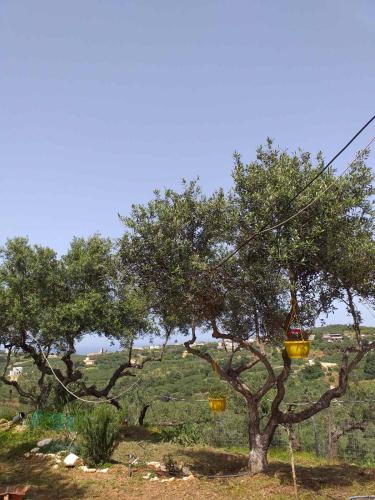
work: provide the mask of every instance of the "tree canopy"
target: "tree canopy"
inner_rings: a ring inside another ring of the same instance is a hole
[[[123,220],[127,229],[123,240],[131,251],[123,254],[124,260],[133,268],[139,287],[149,295],[152,310],[157,317],[169,316],[184,334],[191,328],[192,336],[185,344],[188,351],[208,362],[217,373],[245,398],[249,409],[250,465],[254,471],[263,469],[266,465],[265,452],[278,425],[288,425],[308,418],[329,405],[331,400],[345,393],[349,374],[372,346],[363,347],[361,340],[357,309],[354,302],[355,295],[373,300],[374,294],[374,215],[371,198],[374,194],[372,173],[365,163],[367,152],[359,154],[345,175],[337,177],[331,168],[317,177],[325,164],[320,154],[314,162],[309,154],[301,151],[292,155],[269,142],[258,149],[256,160],[246,165],[236,153],[233,174],[234,186],[227,195],[219,191],[208,197],[203,195],[196,182],[184,183],[181,194],[169,189],[162,194],[157,191],[153,200],[146,205],[135,205],[131,215]],[[278,372],[273,369],[264,350],[264,343],[281,343],[285,327],[291,317],[290,302],[295,303],[302,328],[307,331],[320,316],[333,310],[337,300],[343,300],[352,314],[357,336],[357,344],[343,351],[338,385],[322,394],[318,401],[302,411],[283,413],[279,407],[285,395],[285,384],[291,374],[291,360],[283,350],[283,369]],[[210,330],[214,338],[232,341],[233,348],[228,350],[228,361],[221,365],[211,356],[195,347],[197,327]],[[268,375],[265,381],[255,390],[246,385],[240,375],[262,362]],[[268,421],[261,426],[258,410],[261,400],[266,397],[272,398]],[[247,359],[239,359],[237,355],[241,349],[248,353]],[[358,259],[362,266],[351,265]]]

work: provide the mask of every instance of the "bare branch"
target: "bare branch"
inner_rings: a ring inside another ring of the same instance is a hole
[[[314,403],[309,408],[297,413],[290,413],[286,414],[278,411],[276,416],[278,423],[287,424],[291,424],[298,423],[309,418],[324,409],[329,407],[332,400],[340,397],[345,394],[347,387],[348,379],[349,375],[362,359],[366,353],[375,349],[375,341],[361,350],[354,348],[347,348],[344,352],[341,366],[339,374],[339,381],[338,386],[328,390]],[[355,352],[356,354],[353,360],[349,363],[349,353]]]
[[[204,360],[211,365],[212,369],[222,378],[229,382],[234,388],[236,390],[242,394],[248,401],[252,401],[253,396],[248,386],[240,380],[238,376],[234,370],[228,369],[228,371],[221,368],[217,361],[213,359],[209,353],[205,353],[195,348],[191,347],[196,341],[195,325],[193,321],[192,330],[192,338],[183,344],[188,352]]]

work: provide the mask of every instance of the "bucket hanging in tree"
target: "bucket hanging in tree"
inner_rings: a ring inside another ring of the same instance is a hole
[[[226,407],[226,401],[227,403],[226,397],[209,397],[208,401],[210,409],[215,412],[221,412],[225,411]]]
[[[308,340],[308,336],[302,329],[299,322],[297,312],[297,301],[294,299],[292,299],[292,306],[288,323],[286,327],[286,339],[284,343],[285,348],[290,359],[303,359],[308,357],[310,349],[310,341]]]

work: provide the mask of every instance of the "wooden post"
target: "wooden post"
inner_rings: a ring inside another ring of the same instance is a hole
[[[295,470],[294,455],[292,443],[290,430],[289,426],[286,426],[287,436],[288,434],[289,448],[291,465],[293,482],[294,486],[295,497],[298,499],[298,492],[296,476]]]

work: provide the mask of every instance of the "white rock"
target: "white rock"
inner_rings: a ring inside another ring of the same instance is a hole
[[[154,467],[155,468],[161,468],[161,463],[156,461],[150,461],[152,462],[147,462],[147,465],[150,466]]]
[[[183,476],[189,476],[191,475],[191,471],[190,470],[187,466],[183,466],[181,469],[183,474],[185,475]]]
[[[194,477],[192,474],[188,476],[182,478],[182,480],[190,480],[194,479]]]
[[[30,453],[37,453],[38,452],[40,448],[38,447],[36,447],[32,449],[31,448]]]
[[[24,455],[25,458],[29,458],[31,454],[29,453],[31,452],[26,452]]]
[[[74,467],[79,459],[79,457],[73,453],[70,453],[65,457],[64,462],[65,466],[70,467]]]
[[[106,468],[102,468],[104,469],[99,469],[98,472],[103,473],[108,473],[108,470],[110,469]]]
[[[37,452],[39,453],[35,453],[36,458],[37,457],[41,457],[45,458],[47,456],[45,454],[41,453]]]
[[[143,475],[143,479],[150,479],[151,475],[151,473],[147,473],[144,477]]]
[[[56,464],[52,466],[52,469],[58,469],[59,466]]]
[[[167,479],[162,479],[161,482],[171,482],[175,480],[175,479],[176,478],[172,477]]]
[[[154,477],[149,480],[151,481],[159,481],[159,478],[158,477]]]
[[[37,446],[41,448],[42,447],[46,446],[52,442],[52,438],[47,438],[42,440],[37,443]]]
[[[81,467],[80,467],[83,472],[89,472],[93,473],[98,471],[97,470],[96,468],[89,468],[85,465]]]

